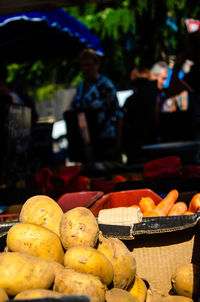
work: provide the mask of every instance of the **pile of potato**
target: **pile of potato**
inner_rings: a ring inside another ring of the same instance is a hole
[[[116,238],[104,238],[100,232],[96,218],[89,209],[82,207],[78,207],[64,213],[57,203],[52,199],[44,195],[38,195],[30,198],[25,202],[21,210],[19,218],[19,222],[12,226],[7,233],[7,244],[4,252],[0,254],[0,286],[2,293],[0,291],[0,301],[5,301],[9,298],[15,300],[30,299],[48,297],[60,297],[64,295],[87,295],[94,302],[112,301],[117,296],[120,301],[144,302],[146,298],[147,289],[143,280],[136,276],[136,263],[133,255],[122,241]]]
[[[89,209],[82,207],[78,207],[64,213],[57,203],[49,197],[44,195],[38,195],[30,198],[25,202],[21,210],[19,218],[19,222],[12,226],[7,233],[7,244],[4,252],[0,253],[0,302],[3,302],[9,299],[17,300],[43,298],[46,297],[59,297],[71,295],[85,295],[89,297],[92,302],[129,302],[145,302],[147,295],[147,288],[144,281],[136,275],[136,262],[133,255],[122,241],[116,238],[106,238],[101,234],[96,218]],[[176,293],[185,296],[189,297],[182,292],[176,288]],[[177,284],[177,274],[175,274],[174,280],[174,284]],[[187,298],[179,301],[193,301]]]

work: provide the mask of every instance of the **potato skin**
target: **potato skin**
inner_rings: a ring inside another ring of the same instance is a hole
[[[134,297],[127,291],[123,289],[116,288],[112,288],[111,290],[106,291],[106,302],[138,302],[138,300]]]
[[[53,282],[55,277],[54,272],[52,268],[47,261],[42,259],[25,254],[16,252],[8,252],[0,254],[0,266],[1,270],[0,277],[0,287],[6,289],[7,294],[13,296],[17,295],[20,292],[29,289],[33,289],[38,288],[43,289],[47,289],[51,286]]]
[[[25,223],[31,223],[43,226],[44,227],[49,229],[54,232],[59,236],[60,236],[59,229],[60,222],[63,214],[63,212],[59,205],[51,198],[45,195],[35,195],[28,199],[23,205],[20,213],[19,220],[20,222]]]
[[[193,302],[193,300],[187,297],[183,296],[176,295],[172,296],[174,295],[170,296],[169,294],[169,296],[158,299],[161,301],[159,302]]]
[[[44,289],[29,289],[31,290],[26,290],[21,292],[14,297],[14,300],[20,300],[29,299],[27,300],[42,298],[49,297],[53,297],[58,298],[63,297],[63,294],[52,290]]]
[[[172,276],[171,280],[173,289],[177,295],[183,296],[191,298],[199,298],[200,296],[200,267],[196,265],[192,264],[187,264],[185,265],[180,267],[176,270]]]
[[[104,302],[105,300],[105,292],[107,288],[100,280],[98,277],[88,274],[80,273],[75,271],[71,269],[64,269],[57,274],[54,283],[53,290],[66,294],[73,295],[86,295],[90,297],[91,301],[92,302]]]
[[[64,265],[63,265],[60,263],[53,261],[51,261],[50,264],[52,267],[55,275],[61,270],[65,268]]]
[[[10,228],[7,234],[7,245],[10,251],[16,252],[20,252],[28,254],[37,257],[41,258],[48,261],[55,261],[63,264],[64,251],[59,237],[52,231],[39,225],[27,223],[17,223]]]
[[[146,301],[147,293],[147,288],[145,283],[142,279],[137,276],[136,275],[133,283],[132,283],[128,289],[128,290],[138,301],[139,302],[144,302]]]
[[[99,243],[97,249],[97,250],[101,252],[109,259],[113,266],[114,274],[113,282],[114,286],[114,287],[118,288],[127,289],[133,281],[135,277],[136,271],[136,263],[135,259],[133,255],[126,246],[120,239],[109,237],[111,238],[107,238],[103,237],[100,233],[99,238]]]
[[[75,271],[94,275],[98,277],[104,284],[108,285],[112,282],[113,278],[113,267],[111,263],[105,255],[95,249],[91,247],[83,247],[77,246],[79,247],[73,247],[69,249],[66,252],[64,256],[64,265],[66,268],[70,268],[75,270]]]
[[[66,250],[72,247],[77,246],[85,246],[94,247],[96,243],[98,238],[99,230],[98,224],[95,217],[92,212],[88,209],[83,207],[77,207],[71,210],[70,210],[63,214],[60,225],[60,235],[61,241],[63,245]]]
[[[0,288],[0,302],[5,302],[3,301],[9,300],[9,298],[6,292],[3,288]]]

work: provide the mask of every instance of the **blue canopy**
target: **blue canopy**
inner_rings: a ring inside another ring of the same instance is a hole
[[[55,10],[40,11],[3,15],[0,16],[0,54],[3,59],[22,61],[29,59],[42,58],[50,58],[55,56],[74,57],[83,47],[92,47],[99,55],[103,55],[103,51],[101,47],[100,40],[82,23],[70,15],[62,9],[53,9]]]

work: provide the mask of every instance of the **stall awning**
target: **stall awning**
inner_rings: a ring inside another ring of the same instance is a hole
[[[102,0],[13,0],[1,0],[0,3],[0,14],[7,14],[11,13],[24,12],[38,10],[45,10],[57,8],[67,7],[76,5],[79,6],[87,3],[100,2],[102,3]],[[108,1],[110,0],[104,0],[104,2]]]
[[[14,14],[0,15],[0,51],[1,59],[7,62],[22,62],[34,59],[49,59],[57,57],[70,58],[74,58],[80,51],[83,47],[91,47],[101,55],[103,54],[100,41],[85,25],[70,15],[65,10],[58,8],[60,9],[56,9],[41,11],[33,11],[25,13],[18,13]]]

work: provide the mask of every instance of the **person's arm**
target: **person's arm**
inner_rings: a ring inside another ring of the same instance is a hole
[[[183,51],[177,55],[176,58],[175,63],[173,68],[173,72],[171,78],[169,86],[166,90],[166,97],[168,98],[177,94],[187,89],[186,84],[184,81],[179,79],[179,71],[180,71],[182,66],[186,59],[186,53]]]

